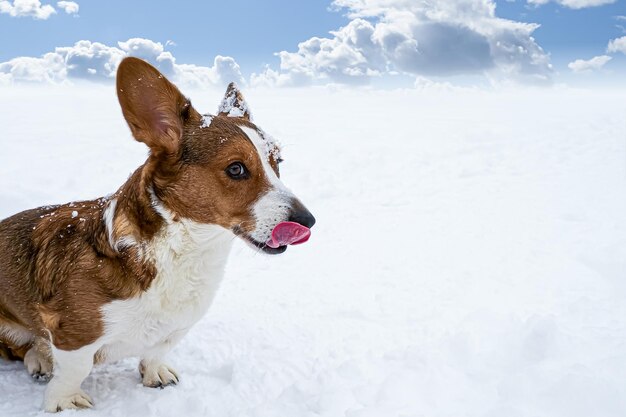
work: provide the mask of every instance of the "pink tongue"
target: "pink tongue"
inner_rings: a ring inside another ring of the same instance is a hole
[[[266,245],[272,248],[278,248],[279,246],[294,245],[305,243],[309,238],[311,234],[310,229],[298,223],[286,221],[288,222],[282,222],[275,226],[272,232],[271,237],[266,243]]]

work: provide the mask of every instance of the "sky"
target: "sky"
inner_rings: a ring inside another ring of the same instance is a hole
[[[626,73],[626,0],[321,0],[293,1],[287,0],[177,1],[95,1],[0,0],[0,83],[59,83],[80,81],[111,82],[120,59],[127,55],[139,56],[153,63],[168,76],[181,83],[199,87],[224,84],[232,80],[248,85],[279,87],[324,84],[391,86],[411,86],[435,83],[494,85],[523,84],[535,85],[621,83]]]

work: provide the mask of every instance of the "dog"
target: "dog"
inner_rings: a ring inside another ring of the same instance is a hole
[[[199,114],[184,95],[154,67],[139,58],[127,57],[118,66],[116,88],[122,112],[134,138],[150,147],[149,157],[114,194],[100,199],[26,210],[0,222],[0,354],[23,359],[29,374],[48,381],[42,407],[49,412],[92,407],[92,401],[80,386],[95,364],[127,357],[140,357],[139,371],[144,387],[163,387],[180,381],[177,372],[162,361],[166,354],[207,311],[217,291],[234,237],[241,238],[256,250],[270,254],[283,253],[290,244],[305,243],[316,219],[281,181],[279,176],[280,150],[274,140],[254,124],[247,104],[234,82],[230,84],[216,116]]]

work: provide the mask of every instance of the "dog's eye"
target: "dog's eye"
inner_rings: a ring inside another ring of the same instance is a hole
[[[226,172],[229,177],[236,180],[245,179],[249,177],[248,172],[245,166],[240,162],[234,162],[227,167]]]

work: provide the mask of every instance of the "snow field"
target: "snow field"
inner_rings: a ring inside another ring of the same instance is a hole
[[[324,89],[244,91],[259,126],[283,143],[282,178],[318,218],[310,242],[276,257],[262,256],[239,242],[232,252],[225,280],[211,310],[170,355],[169,361],[181,375],[181,384],[158,391],[141,386],[135,358],[96,368],[83,385],[97,405],[80,416],[153,415],[283,417],[414,417],[419,416],[556,417],[623,416],[626,411],[626,138],[626,103],[623,92],[554,90],[484,92],[467,90],[357,91]],[[4,87],[0,92],[0,218],[34,206],[102,196],[115,190],[145,158],[146,148],[131,139],[110,85],[57,88]],[[0,362],[0,417],[39,416],[44,386],[32,382],[20,363]],[[215,112],[222,92],[187,92],[199,112]]]

